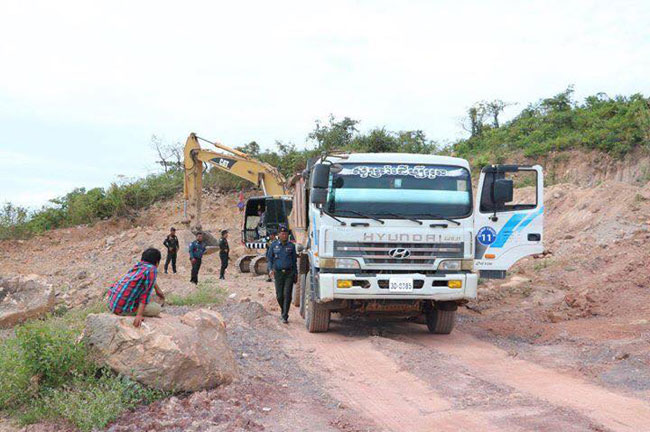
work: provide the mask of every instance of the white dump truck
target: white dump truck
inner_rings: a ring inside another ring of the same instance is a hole
[[[300,251],[299,281],[294,298],[310,332],[328,331],[332,311],[343,314],[395,314],[426,321],[430,333],[449,334],[454,327],[457,307],[476,297],[478,278],[503,278],[510,267],[523,257],[543,252],[543,175],[541,166],[494,165],[483,168],[474,195],[468,160],[434,155],[381,153],[327,156],[310,162],[308,168],[292,180],[294,191],[291,227]]]

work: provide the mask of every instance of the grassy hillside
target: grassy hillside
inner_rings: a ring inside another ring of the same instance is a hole
[[[451,146],[453,151],[458,156],[475,160],[476,165],[502,160],[515,151],[531,157],[544,155],[552,151],[580,149],[585,150],[598,150],[619,158],[640,146],[650,150],[650,100],[639,94],[611,98],[601,93],[587,97],[582,103],[573,99],[573,89],[569,89],[553,97],[541,100],[523,109],[514,119],[499,127],[483,123],[470,138],[459,141]]]
[[[432,154],[450,154],[469,159],[475,168],[491,163],[504,161],[514,154],[538,157],[554,151],[573,150],[595,150],[619,157],[639,148],[650,149],[650,100],[639,94],[611,98],[601,93],[590,96],[580,103],[573,98],[573,90],[570,86],[565,92],[530,105],[508,122],[499,125],[498,116],[505,106],[502,101],[480,102],[468,110],[468,119],[472,123],[471,136],[444,147],[426,137],[423,131],[415,130],[394,132],[378,127],[364,133],[358,130],[359,121],[346,117],[339,121],[332,116],[326,124],[316,122],[315,129],[306,137],[307,147],[299,150],[294,144],[277,141],[274,149],[262,151],[255,141],[238,148],[252,156],[279,168],[286,177],[305,168],[308,158],[333,151],[364,152],[398,152]],[[114,216],[127,216],[160,200],[169,198],[182,190],[182,172],[177,165],[165,172],[122,184],[113,184],[109,188],[77,189],[34,212],[8,203],[0,210],[0,238],[21,238],[51,229],[87,223]],[[250,187],[250,184],[227,173],[212,169],[206,175],[205,185],[230,190]]]

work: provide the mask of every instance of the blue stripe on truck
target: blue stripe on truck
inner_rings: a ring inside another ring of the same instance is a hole
[[[501,229],[498,233],[495,241],[489,246],[492,248],[500,248],[504,246],[507,241],[514,231],[515,227],[519,224],[519,222],[528,215],[523,213],[519,213],[513,215],[506,223]]]
[[[541,208],[536,211],[532,213],[516,228],[516,232],[520,231],[528,225],[538,216],[543,213],[544,207],[542,206]]]

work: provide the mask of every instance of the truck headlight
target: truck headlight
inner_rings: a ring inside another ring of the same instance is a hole
[[[350,269],[360,269],[360,264],[356,259],[344,258],[321,258],[318,265],[322,268]]]
[[[439,270],[455,271],[464,270],[471,271],[473,268],[473,259],[464,259],[460,260],[445,260],[440,263],[438,269]]]
[[[461,260],[446,260],[441,262],[438,268],[438,270],[442,270],[453,271],[461,270]]]

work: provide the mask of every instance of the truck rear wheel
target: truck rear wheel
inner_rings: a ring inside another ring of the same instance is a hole
[[[456,319],[456,310],[444,310],[436,308],[433,308],[426,312],[426,322],[429,332],[435,334],[450,334],[455,325]]]
[[[305,316],[306,307],[305,300],[308,296],[307,292],[307,286],[309,273],[301,275],[300,296],[300,303],[299,308],[300,315],[304,320],[306,315]]]
[[[293,289],[292,302],[295,308],[296,307],[300,307],[301,305],[301,297],[302,291],[304,284],[304,278],[305,276],[306,275],[302,274],[298,276],[298,283],[294,285]]]

